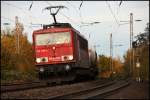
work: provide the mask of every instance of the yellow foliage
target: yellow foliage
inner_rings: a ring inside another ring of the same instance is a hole
[[[111,74],[111,72],[109,71],[104,71],[102,72],[98,75],[102,78],[109,78]]]
[[[32,44],[27,40],[27,36],[25,35],[21,32],[19,35],[19,55],[17,52],[17,41],[16,36],[18,34],[10,33],[9,34],[7,33],[3,34],[2,32],[1,41],[1,71],[2,69],[3,75],[5,78],[5,72],[3,72],[3,71],[9,71],[13,70],[20,73],[21,72],[29,72],[35,68],[34,66],[34,62]]]

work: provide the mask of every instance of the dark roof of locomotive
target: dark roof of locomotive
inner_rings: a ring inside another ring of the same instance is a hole
[[[72,27],[73,26],[69,23],[52,23],[54,24],[44,25],[43,24],[43,29],[36,30],[33,32],[40,32],[46,29],[57,28],[68,28],[72,29],[79,35],[83,38],[87,40],[79,31]]]
[[[70,23],[53,23],[55,24],[43,25],[43,29],[51,28],[55,27],[64,28],[73,28]]]

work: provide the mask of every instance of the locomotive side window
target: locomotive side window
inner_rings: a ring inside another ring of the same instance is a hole
[[[38,45],[48,45],[57,44],[70,43],[71,39],[70,33],[68,32],[61,32],[57,33],[53,33],[39,34],[35,36],[35,44]]]
[[[87,42],[86,40],[79,36],[80,46],[81,49],[86,50],[88,49]]]

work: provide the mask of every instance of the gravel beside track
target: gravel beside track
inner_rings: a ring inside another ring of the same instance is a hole
[[[36,88],[40,87],[38,88],[43,87],[47,86],[46,85],[46,83],[44,82],[25,82],[27,83],[17,84],[13,84],[5,85],[1,85],[1,92],[6,92],[15,91],[29,89]]]
[[[117,91],[112,94],[105,97],[105,99],[143,99],[141,100],[145,99],[149,99],[149,81],[146,81],[138,82],[134,79],[133,78],[130,82],[130,85],[128,87],[124,88],[121,89]]]
[[[21,91],[9,92],[5,93],[1,93],[1,98],[4,99],[46,99],[54,96],[54,97],[58,95],[62,95],[68,93],[70,93],[72,91],[76,91],[87,88],[92,86],[96,86],[103,83],[108,82],[108,80],[102,80],[104,81],[98,80],[94,81],[86,82],[83,82],[74,84],[70,84],[59,86],[48,87],[35,89],[25,90]]]
[[[3,92],[1,94],[1,99],[105,99],[103,98],[108,99],[149,99],[149,81],[146,81],[138,82],[132,79],[127,80],[123,82],[124,81],[118,80],[114,81],[114,82],[116,82],[111,85],[107,85],[106,86],[106,83],[109,84],[109,82],[113,82],[113,81],[104,79],[105,80],[99,80],[82,82],[78,83],[53,86],[52,87],[50,86],[39,88],[30,89],[17,91]],[[97,89],[95,88],[101,85],[105,85],[103,88],[97,88]],[[85,90],[87,92],[81,92]],[[20,85],[18,84],[18,86],[22,86]],[[88,89],[92,88],[91,89],[91,90]],[[121,88],[124,87],[126,88]],[[7,86],[9,86],[8,84]],[[91,91],[92,90],[94,91]]]
[[[101,97],[106,94],[121,88],[127,86],[129,83],[125,81],[117,82],[112,82],[114,81],[110,82],[109,82],[105,84],[99,85],[95,87],[93,87],[86,89],[80,91],[79,89],[79,92],[72,93],[65,95],[59,96],[51,99],[92,99],[98,97],[96,96],[101,96]]]

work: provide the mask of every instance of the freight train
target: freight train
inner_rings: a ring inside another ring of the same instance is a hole
[[[94,78],[97,76],[98,72],[96,65],[97,60],[97,56],[96,51],[89,50],[88,47],[88,43],[87,39],[82,36],[79,31],[78,31],[70,25],[72,24],[66,23],[55,23],[47,25],[44,25],[42,29],[36,30],[33,33],[33,45],[35,53],[35,64],[38,69],[39,77],[39,79],[58,79],[62,81],[75,80],[73,79],[82,78],[88,78],[86,77]]]

